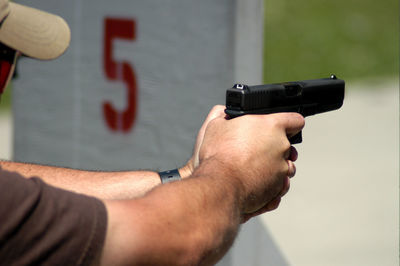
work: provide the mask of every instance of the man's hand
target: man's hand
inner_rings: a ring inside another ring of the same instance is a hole
[[[199,164],[199,153],[204,137],[205,132],[209,122],[218,117],[225,116],[224,109],[225,111],[225,106],[219,105],[217,105],[212,108],[202,125],[198,133],[195,144],[192,157],[189,160],[186,164],[186,165],[179,169],[180,175],[184,178],[191,176],[195,169]]]
[[[243,216],[243,223],[252,217],[256,216],[265,212],[274,210],[279,206],[281,199],[288,191],[290,187],[290,178],[294,176],[296,172],[296,168],[294,162],[297,160],[298,154],[295,148],[286,142],[284,145],[289,145],[289,148],[285,147],[285,157],[287,164],[287,174],[282,183],[282,187],[279,193],[261,208],[253,212],[247,213]],[[206,130],[210,122],[217,118],[226,120],[227,116],[224,112],[226,106],[219,105],[213,107],[205,120],[198,133],[194,150],[193,155],[184,167],[180,168],[180,171],[183,178],[190,176],[199,164],[199,157],[200,147],[202,146]],[[300,131],[304,124],[304,120],[300,115],[294,114],[278,114],[274,115],[269,115],[267,120],[277,120],[273,123],[278,122],[278,120],[286,119],[281,116],[294,116],[294,119],[299,119],[298,124]],[[297,128],[293,128],[289,126],[286,133],[286,127],[285,130],[286,134],[283,140],[285,143],[285,139],[292,136],[297,133]],[[251,139],[252,133],[249,131],[243,134],[238,140],[243,139],[247,134]],[[236,147],[231,147],[226,149],[226,151],[236,149]],[[260,119],[260,114],[256,116]],[[268,122],[263,126],[268,126]],[[231,157],[228,153],[226,157]],[[286,121],[287,123],[291,123],[290,121]],[[286,126],[286,124],[282,124],[282,126]]]
[[[284,185],[280,193],[263,207],[257,211],[252,213],[246,214],[244,215],[242,219],[242,223],[248,222],[247,221],[251,218],[257,216],[266,212],[272,211],[278,208],[281,201],[281,198],[289,191],[290,185],[290,178],[294,176],[296,172],[296,168],[294,164],[295,161],[297,160],[298,156],[297,150],[292,146],[291,148],[291,152],[288,161],[288,168],[289,166],[288,175],[284,181]]]
[[[304,119],[301,115],[294,113],[280,113],[267,115],[249,115],[227,120],[223,114],[208,122],[205,134],[203,138],[199,156],[199,162],[211,159],[219,162],[221,166],[229,170],[232,180],[226,180],[230,182],[238,181],[242,188],[242,220],[246,221],[253,216],[275,209],[279,205],[280,199],[289,189],[289,178],[294,176],[296,170],[293,162],[297,159],[297,152],[290,144],[288,137],[293,136],[304,127]]]

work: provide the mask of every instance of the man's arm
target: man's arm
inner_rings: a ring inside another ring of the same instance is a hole
[[[212,265],[223,256],[232,243],[237,233],[240,220],[237,186],[225,183],[224,179],[229,177],[230,173],[220,172],[218,164],[210,160],[199,167],[192,178],[158,187],[142,198],[136,200],[114,201],[105,201],[108,214],[108,226],[105,244],[103,250],[102,265]],[[214,180],[211,175],[219,177]]]
[[[108,226],[101,264],[108,265],[212,265],[224,255],[231,245],[237,233],[240,224],[252,216],[257,215],[277,207],[276,203],[288,188],[288,177],[294,174],[293,165],[287,162],[291,160],[291,147],[287,137],[299,132],[304,124],[304,120],[298,114],[276,114],[267,116],[251,116],[226,120],[222,117],[214,119],[207,127],[199,154],[199,164],[191,178],[157,187],[143,197],[134,200],[104,201],[108,212]]]
[[[79,170],[66,168],[24,163],[1,161],[0,166],[5,171],[16,172],[25,177],[29,178],[34,176],[39,177],[48,184],[61,188],[75,192],[104,199],[122,199],[138,197],[143,195],[148,191],[161,183],[159,175],[155,172],[149,171],[129,171],[113,172],[91,171]],[[181,171],[182,175],[185,172]]]
[[[128,171],[114,172],[88,171],[34,164],[0,161],[0,167],[4,170],[12,172],[16,172],[27,178],[35,176],[39,177],[47,183],[54,186],[79,193],[97,197],[103,199],[128,199],[142,196],[143,195],[161,183],[158,173],[153,171]],[[183,167],[179,168],[179,173],[183,179],[190,176],[199,163],[199,150],[203,140],[205,129],[210,121],[216,117],[222,115],[224,108],[221,106],[214,108],[212,112],[208,115],[198,133],[192,157],[189,160]]]

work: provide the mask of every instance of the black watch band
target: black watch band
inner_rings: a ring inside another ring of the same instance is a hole
[[[174,170],[163,171],[165,172],[160,172],[158,173],[160,176],[161,181],[163,184],[179,180],[181,179],[181,177],[179,173],[178,169],[172,169]]]

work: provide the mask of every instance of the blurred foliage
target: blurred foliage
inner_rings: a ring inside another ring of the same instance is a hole
[[[3,94],[1,95],[0,102],[0,111],[6,111],[11,110],[11,93],[12,95],[11,89],[11,85],[9,85],[5,90]]]
[[[332,73],[343,79],[349,80],[359,80],[380,77],[396,77],[399,72],[399,12],[398,0],[377,1],[373,0],[310,0],[306,1],[266,0],[265,5],[264,79],[267,83],[327,77]]]

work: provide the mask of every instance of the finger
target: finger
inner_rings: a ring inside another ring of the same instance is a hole
[[[225,112],[224,114],[225,106],[221,105],[217,105],[212,108],[202,125],[199,131],[197,140],[197,144],[201,144],[202,141],[204,136],[205,131],[210,121],[214,120],[216,118],[221,117],[225,117]]]
[[[252,216],[257,216],[262,214],[266,212],[272,211],[278,208],[280,204],[281,200],[281,198],[282,197],[278,196],[266,204],[265,206],[253,213],[252,212]]]
[[[286,150],[286,152],[284,154],[284,158],[287,160],[293,161],[293,162],[297,160],[298,156],[298,153],[295,147],[291,146],[290,147],[290,148]]]
[[[264,211],[261,213],[272,211],[278,208],[280,204],[281,200],[281,197],[278,197],[276,198],[267,204],[265,208],[261,210]]]
[[[286,176],[284,186],[279,195],[281,197],[282,197],[287,194],[290,188],[290,179],[291,178],[287,177]]]
[[[262,214],[266,212],[272,211],[278,208],[280,204],[281,200],[282,197],[289,191],[290,185],[290,181],[289,177],[285,177],[284,184],[282,189],[280,193],[274,198],[261,208],[258,210],[252,213],[245,214],[242,219],[242,223],[244,223],[254,216],[257,216]]]
[[[209,122],[218,117],[225,117],[225,112],[224,114],[225,106],[221,105],[215,105],[210,111],[202,125],[202,126],[199,133],[203,133],[198,135],[203,135],[206,128]]]
[[[281,201],[281,197],[277,197],[271,201],[263,207],[255,212],[246,214],[244,214],[242,218],[241,223],[245,223],[246,222],[253,217],[260,215],[266,212],[272,211],[278,208]]]
[[[300,132],[303,128],[305,124],[305,121],[303,116],[297,113],[292,112],[294,113],[279,113],[271,114],[271,116],[275,116],[278,120],[281,125],[285,130],[288,137],[291,137],[295,135]]]
[[[288,159],[293,162],[295,162],[298,158],[298,153],[295,147],[291,146],[290,150],[290,154]]]
[[[196,141],[194,152],[194,167],[198,167],[199,163],[198,153],[204,138],[204,135],[207,127],[210,121],[214,120],[216,118],[221,117],[225,117],[225,112],[224,114],[225,106],[221,105],[215,105],[210,111],[202,125],[199,131],[197,136]]]
[[[304,117],[297,113],[286,113],[287,117],[286,116],[286,120],[284,120],[284,124],[283,124],[286,130],[286,133],[288,137],[291,137],[295,135],[301,131],[304,127],[305,125],[305,121]]]
[[[296,168],[294,162],[290,160],[287,160],[288,165],[288,169],[287,176],[290,178],[294,177],[296,173]]]

